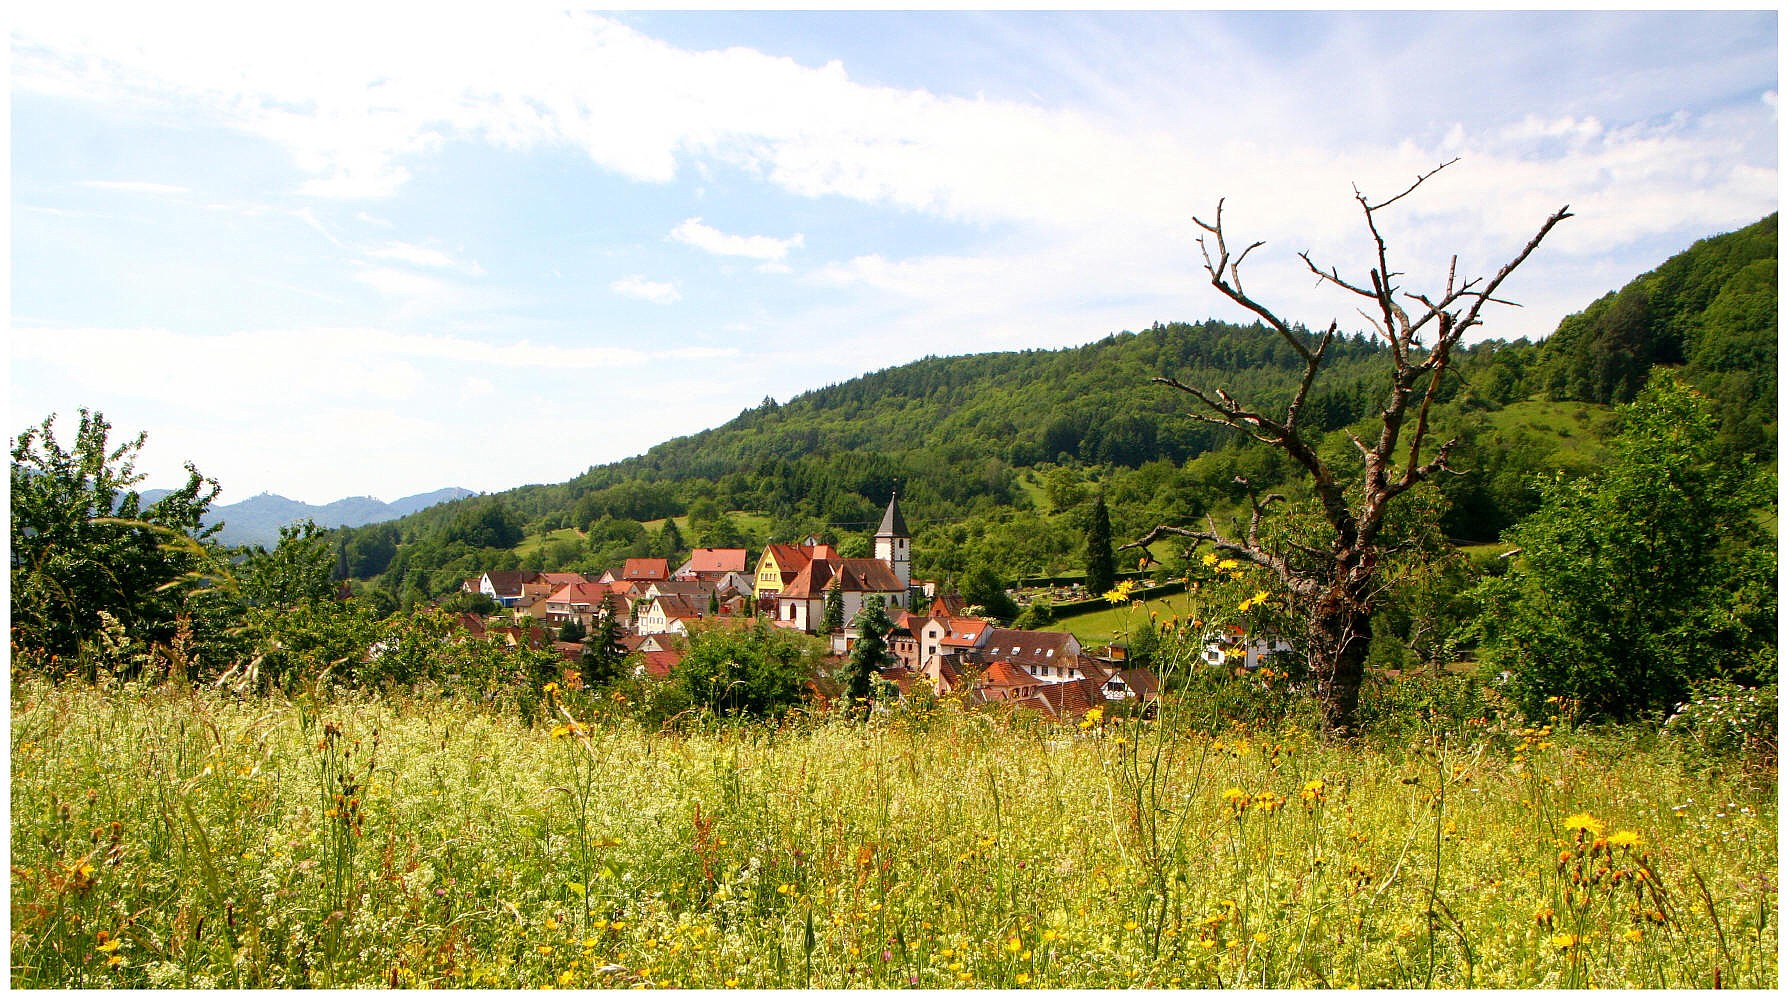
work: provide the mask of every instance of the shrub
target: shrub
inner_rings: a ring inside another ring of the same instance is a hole
[[[1712,681],[1695,686],[1689,700],[1679,705],[1661,729],[1667,741],[1677,749],[1685,765],[1694,770],[1721,768],[1735,764],[1774,769],[1777,758],[1777,690],[1774,684],[1752,689],[1725,681]]]

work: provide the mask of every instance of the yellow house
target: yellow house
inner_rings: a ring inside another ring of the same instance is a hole
[[[776,595],[816,558],[833,558],[835,554],[830,547],[810,537],[804,545],[767,544],[758,563],[754,578],[754,597],[759,600]]]

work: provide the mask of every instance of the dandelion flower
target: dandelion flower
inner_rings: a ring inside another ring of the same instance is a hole
[[[1604,824],[1585,811],[1568,816],[1563,823],[1566,829],[1580,831],[1592,837],[1600,837],[1605,828]]]
[[[1556,947],[1562,949],[1568,949],[1573,947],[1580,943],[1581,939],[1578,935],[1565,933],[1561,933],[1553,936],[1550,942]]]
[[[1615,847],[1630,848],[1639,846],[1641,839],[1637,832],[1629,830],[1621,830],[1608,837],[1608,845]]]

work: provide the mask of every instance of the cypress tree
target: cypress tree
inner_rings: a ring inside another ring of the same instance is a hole
[[[847,706],[851,712],[867,712],[875,677],[887,665],[890,658],[885,636],[892,626],[886,614],[882,598],[878,595],[867,598],[863,608],[855,620],[859,633],[859,638],[852,648],[845,670],[845,693]]]
[[[1102,490],[1095,499],[1087,533],[1086,546],[1086,569],[1085,586],[1090,595],[1097,596],[1107,592],[1115,586],[1116,568],[1109,514],[1104,495]]]

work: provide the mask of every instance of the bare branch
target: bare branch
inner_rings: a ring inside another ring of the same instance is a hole
[[[1458,156],[1453,159],[1442,163],[1426,173],[1419,175],[1411,185],[1399,194],[1377,205],[1369,206],[1369,211],[1378,211],[1396,202],[1414,191],[1427,180],[1458,161]]]

